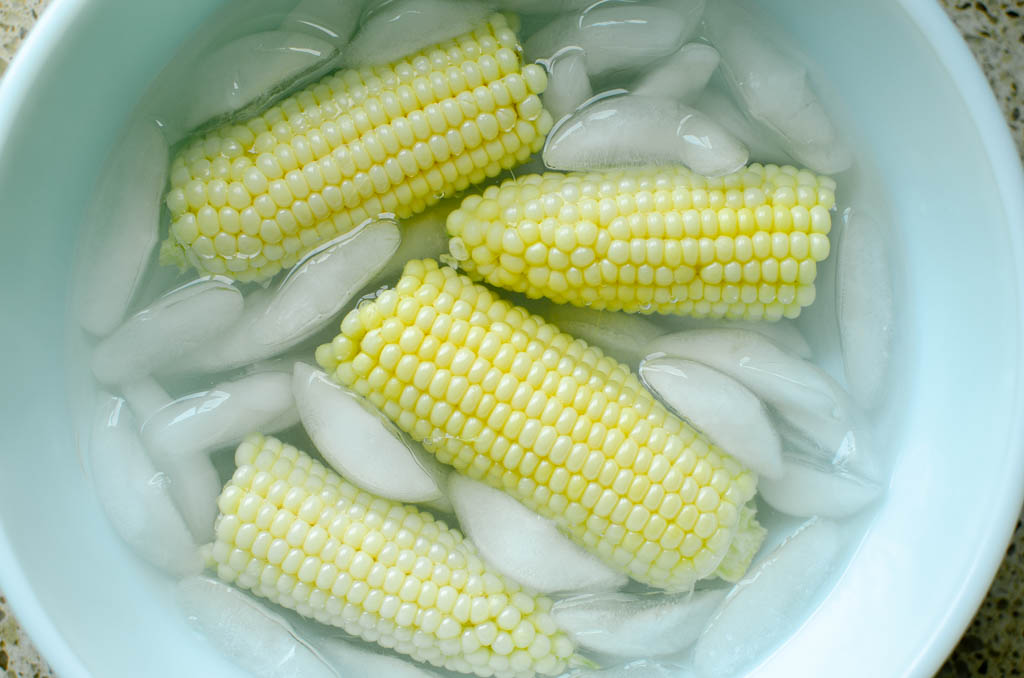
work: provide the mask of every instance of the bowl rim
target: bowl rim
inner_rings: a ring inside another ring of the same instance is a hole
[[[936,0],[898,0],[931,48],[963,98],[971,122],[976,127],[994,176],[1008,222],[1020,303],[1018,310],[1018,336],[1024,336],[1024,219],[1013,219],[1014,215],[1024,215],[1024,171],[1013,137],[985,75],[956,27]],[[1024,417],[1014,426],[1009,445],[1020,452],[1013,457],[1013,468],[1004,469],[1002,488],[992,512],[1006,519],[989,524],[969,565],[970,574],[954,593],[949,613],[936,624],[935,630],[906,671],[928,676],[937,671],[964,632],[982,602],[1001,563],[1024,498]],[[0,159],[4,154],[4,144],[34,81],[45,65],[49,51],[71,28],[90,0],[51,0],[0,80]],[[89,677],[88,669],[57,628],[29,584],[15,556],[2,522],[0,522],[0,580],[4,585],[5,596],[18,621],[47,663],[63,678]],[[1018,375],[1015,400],[1021,403],[1024,384]]]

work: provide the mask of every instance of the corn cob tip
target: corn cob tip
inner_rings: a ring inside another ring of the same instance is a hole
[[[177,242],[168,238],[161,243],[159,251],[159,257],[158,261],[161,266],[174,266],[181,272],[185,271],[188,267],[189,263],[185,249]]]

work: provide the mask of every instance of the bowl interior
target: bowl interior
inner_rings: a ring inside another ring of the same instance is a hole
[[[774,0],[763,4],[829,83],[828,96],[854,138],[865,178],[855,181],[848,199],[892,219],[899,334],[893,356],[893,390],[883,415],[881,447],[894,466],[889,492],[833,587],[784,645],[758,669],[758,675],[807,675],[812,667],[837,675],[926,675],[938,667],[988,587],[1020,503],[1022,485],[1019,412],[1022,234],[1007,214],[1019,195],[1009,195],[1005,181],[1020,174],[1011,154],[993,155],[992,133],[979,124],[978,96],[985,111],[995,106],[967,52],[937,7],[926,2]],[[214,5],[206,0],[180,0],[176,3],[59,0],[6,78],[0,104],[0,218],[7,244],[0,253],[0,295],[8,315],[0,359],[6,382],[4,409],[8,444],[0,476],[0,579],[20,618],[61,676],[244,676],[189,629],[171,600],[172,583],[134,559],[106,523],[83,472],[67,401],[65,342],[71,331],[67,308],[77,226],[104,156],[147,85]]]

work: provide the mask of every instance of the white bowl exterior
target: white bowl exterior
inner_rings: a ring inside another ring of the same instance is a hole
[[[1024,180],[1006,128],[979,70],[939,7],[928,0],[813,2],[806,0],[762,1],[835,86],[862,159],[877,169],[903,247],[896,293],[900,299],[897,359],[899,426],[887,444],[897,458],[888,495],[837,584],[796,634],[757,669],[757,675],[927,676],[937,669],[980,601],[997,567],[1020,505],[1024,474],[1020,421]],[[0,366],[7,385],[4,394],[6,449],[0,471],[0,583],[20,619],[60,676],[244,676],[190,630],[171,600],[171,583],[133,558],[107,525],[81,469],[67,406],[56,394],[66,391],[67,295],[75,237],[66,225],[77,223],[103,157],[139,96],[177,46],[214,6],[206,0],[143,4],[132,0],[55,0],[0,86],[0,223],[7,246],[0,253],[0,299],[9,319],[0,340]]]

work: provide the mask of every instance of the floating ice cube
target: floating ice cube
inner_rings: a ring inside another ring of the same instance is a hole
[[[744,104],[751,117],[764,123],[774,132],[784,149],[798,161],[813,170],[824,173],[834,173],[847,169],[853,161],[851,151],[840,138],[808,80],[806,69],[775,46],[764,36],[764,29],[760,22],[733,3],[716,2],[709,5],[705,19],[706,29],[711,41],[721,54],[723,70],[726,79]]]
[[[694,670],[702,678],[740,675],[784,639],[805,615],[817,592],[829,573],[841,545],[840,530],[833,522],[813,518],[763,560],[734,588],[701,635],[694,649]]]
[[[888,365],[893,319],[893,292],[888,256],[888,248],[879,225],[869,215],[851,210],[845,219],[837,248],[836,289],[840,339],[846,378],[851,393],[862,406],[869,409],[876,407],[882,399]]]
[[[157,460],[196,456],[238,442],[246,435],[255,431],[270,433],[286,428],[299,422],[291,389],[291,376],[289,372],[277,371],[265,371],[218,384],[208,391],[197,392],[178,399],[155,412],[143,426],[142,435],[147,447]]]
[[[207,372],[227,370],[280,354],[333,322],[338,312],[385,266],[398,247],[401,234],[393,221],[373,221],[316,249],[296,265],[284,280],[273,290],[260,290],[247,295],[241,318],[216,340],[208,342],[201,350],[194,351],[176,364],[176,370],[188,372]]]
[[[881,494],[881,488],[878,483],[838,464],[831,464],[803,454],[784,454],[782,458],[783,473],[779,479],[761,478],[758,485],[759,496],[768,504],[782,513],[802,517],[819,516],[827,518],[842,518],[857,513]]]
[[[695,642],[711,615],[719,607],[729,589],[721,588],[678,594],[653,593],[649,594],[603,593],[582,595],[560,600],[552,608],[552,615],[561,628],[568,632],[578,646],[592,651],[626,657],[667,655],[682,651]]]
[[[327,39],[339,48],[345,46],[355,31],[363,8],[363,0],[301,0],[284,19],[281,25],[282,29],[310,32]]]
[[[550,22],[531,36],[525,45],[526,61],[549,58],[564,47],[571,46],[582,48],[585,53],[587,72],[593,78],[609,73],[639,67],[675,52],[694,34],[704,8],[704,0],[682,0],[662,6],[624,2],[617,0],[599,0],[579,14],[563,16]]]
[[[97,398],[97,407],[89,445],[88,465],[98,499],[116,532],[139,556],[168,573],[179,576],[198,573],[202,568],[202,562],[195,542],[173,502],[169,490],[169,479],[155,468],[149,459],[137,434],[135,423],[124,400],[101,392]]]
[[[644,360],[640,365],[639,373],[644,383],[660,397],[666,404],[739,462],[763,476],[778,478],[783,474],[781,441],[762,403],[749,389],[725,374],[696,362],[674,358],[656,358]]]
[[[555,122],[572,113],[582,104],[593,96],[590,80],[586,72],[586,64],[584,51],[577,47],[567,47],[552,55],[545,65],[548,72],[548,84],[542,96],[544,106]]]
[[[697,361],[726,374],[743,384],[787,421],[815,439],[824,448],[836,449],[852,427],[849,398],[838,384],[817,366],[781,350],[776,344],[756,332],[739,329],[707,329],[682,332],[666,335],[653,342],[649,348],[651,357],[660,354]]]
[[[306,33],[278,30],[273,30],[240,37],[200,57],[187,96],[182,100],[189,102],[182,114],[182,128],[191,129],[209,121],[261,107],[287,88],[293,87],[298,80],[320,70],[337,52],[337,46],[323,39]]]
[[[453,472],[449,477],[449,495],[462,529],[473,542],[484,559],[495,569],[526,587],[541,592],[596,590],[611,590],[624,585],[627,580],[625,576],[611,569],[560,532],[553,522],[535,513],[504,492]]]
[[[635,366],[647,353],[648,344],[664,334],[663,330],[643,316],[619,312],[601,311],[571,305],[549,304],[540,313],[565,333],[584,340],[610,355]]]
[[[177,289],[160,298],[152,305],[127,319],[119,328],[98,344],[93,355],[92,368],[97,378],[103,383],[118,383],[138,379],[192,351],[202,350],[206,344],[222,333],[241,317],[243,306],[242,294],[225,279],[200,279]]]
[[[302,634],[329,665],[343,678],[357,678],[361,677],[372,678],[439,678],[439,674],[408,660],[373,651],[337,636],[328,634],[324,627]]]
[[[226,584],[205,576],[186,578],[177,584],[176,597],[190,624],[231,660],[258,678],[340,678],[307,643],[296,636],[290,624],[281,617],[244,593]]]
[[[649,71],[631,91],[635,95],[652,96],[674,99],[682,103],[691,104],[702,92],[719,63],[720,58],[718,52],[711,46],[701,43],[689,43]]]
[[[165,474],[169,482],[169,489],[172,497],[196,542],[202,544],[211,542],[215,539],[214,526],[218,513],[217,501],[222,488],[220,477],[210,458],[204,455],[179,456],[154,457],[154,464],[160,472]]]
[[[697,318],[685,316],[664,316],[666,324],[679,331],[701,329],[737,329],[753,331],[759,333],[777,344],[780,348],[801,358],[810,359],[813,354],[808,342],[794,322],[785,318],[775,322],[704,318]]]
[[[137,380],[123,383],[120,390],[135,416],[135,420],[144,426],[146,421],[156,412],[172,402],[172,399],[160,384],[151,377],[143,377]]]
[[[475,29],[493,10],[486,2],[460,2],[456,0],[395,0],[381,4],[370,14],[347,48],[345,57],[347,65],[358,66],[388,63],[433,44],[444,41]]]
[[[416,451],[403,435],[371,405],[357,395],[334,383],[327,374],[304,363],[295,363],[293,377],[293,388],[298,409],[303,425],[319,452],[330,465],[349,481],[374,494],[402,502],[424,502],[438,499],[443,493],[437,481],[447,474],[435,460],[424,452]]]
[[[122,321],[158,237],[161,202],[169,162],[167,141],[155,124],[148,120],[140,120],[129,128],[106,161],[82,226],[82,251],[76,266],[73,308],[82,327],[94,335],[105,336]]]
[[[604,168],[683,164],[699,174],[715,176],[735,171],[746,163],[747,151],[730,133],[702,113],[670,99],[630,95],[596,99],[559,123],[548,136],[543,151],[544,164],[554,169],[587,171]]]
[[[726,129],[744,144],[748,149],[750,162],[785,164],[791,164],[793,160],[778,143],[770,130],[766,130],[763,124],[750,120],[737,105],[730,95],[725,93],[715,86],[712,79],[712,84],[706,87],[692,105]]]
[[[624,664],[597,669],[575,671],[571,673],[572,678],[693,678],[693,674],[689,667],[674,663],[640,659]]]

